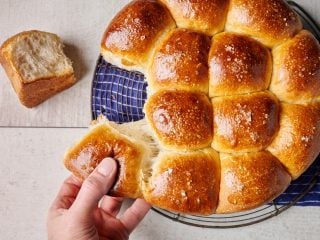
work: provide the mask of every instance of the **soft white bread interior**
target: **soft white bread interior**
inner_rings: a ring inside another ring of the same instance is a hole
[[[61,40],[57,35],[50,33],[33,30],[17,34],[4,42],[0,49],[0,60],[14,88],[20,99],[21,103],[28,107],[34,107],[53,95],[69,87],[75,83],[74,71],[72,65],[71,60],[64,54],[63,49],[64,46]]]

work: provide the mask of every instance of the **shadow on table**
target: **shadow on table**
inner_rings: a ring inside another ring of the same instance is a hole
[[[74,67],[75,76],[77,80],[77,82],[81,81],[81,80],[88,70],[88,66],[87,66],[83,55],[80,48],[70,43],[66,42],[65,45],[65,49],[64,49],[67,56],[71,59],[73,67]]]

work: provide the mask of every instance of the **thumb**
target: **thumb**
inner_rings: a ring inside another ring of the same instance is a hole
[[[83,183],[81,188],[70,210],[78,214],[83,217],[88,217],[92,215],[93,210],[97,207],[100,200],[104,195],[106,195],[114,183],[117,170],[117,165],[114,159],[110,158],[105,158],[96,168]]]

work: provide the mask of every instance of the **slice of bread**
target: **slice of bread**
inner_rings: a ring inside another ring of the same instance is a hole
[[[30,108],[38,105],[57,93],[73,85],[75,82],[74,72],[71,61],[63,52],[63,44],[61,40],[57,35],[50,33],[34,30],[30,31],[22,32],[10,38],[4,42],[0,49],[0,61],[6,72],[22,104]]]

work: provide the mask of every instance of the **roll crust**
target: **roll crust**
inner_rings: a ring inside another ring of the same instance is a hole
[[[288,186],[290,184],[291,178],[279,161],[268,152],[257,152],[255,153],[247,153],[234,155],[226,154],[220,154],[221,162],[221,179],[219,201],[216,213],[229,213],[243,211],[257,207],[272,200],[282,193]]]
[[[145,199],[152,204],[162,208],[178,212],[182,212],[192,214],[210,215],[216,210],[219,192],[220,176],[220,166],[218,153],[211,149],[206,149],[202,151],[188,152],[184,153],[174,152],[167,152],[161,153],[157,159],[152,171],[152,175],[149,180],[144,191],[143,191]]]
[[[215,213],[231,213],[252,209],[273,200],[287,188],[291,180],[299,177],[311,164],[320,152],[320,47],[316,39],[307,31],[301,31],[302,25],[298,16],[284,0],[133,0],[113,20],[104,35],[101,45],[101,52],[105,60],[119,67],[144,72],[148,86],[148,98],[144,107],[146,118],[138,122],[120,124],[98,123],[85,137],[68,152],[65,158],[65,166],[78,177],[86,178],[103,158],[112,157],[118,160],[120,167],[119,178],[112,192],[114,196],[143,198],[152,205],[183,214],[208,215]]]
[[[104,158],[109,157],[113,158],[118,161],[119,166],[118,179],[111,193],[114,196],[120,197],[137,198],[142,196],[140,185],[141,183],[140,171],[143,157],[144,157],[144,149],[141,145],[134,143],[111,127],[107,122],[100,123],[93,127],[85,137],[68,151],[64,159],[64,164],[68,170],[70,170],[73,174],[81,179],[86,179],[90,174]]]
[[[209,37],[199,33],[183,29],[179,29],[174,31],[164,43],[156,51],[150,65],[148,75],[147,77],[149,86],[153,92],[162,89],[179,89],[202,92],[206,94],[208,93],[208,55],[211,43]]]
[[[207,96],[203,94],[181,91],[160,91],[149,97],[146,103],[145,108],[146,117],[155,135],[159,141],[161,146],[167,149],[178,150],[193,150],[207,147],[211,144],[213,132],[212,106]]]
[[[280,121],[280,129],[276,137],[268,149],[273,155],[277,157],[288,170],[293,178],[294,179],[298,178],[314,161],[318,155],[320,151],[320,103],[315,104],[304,105],[282,104],[282,106]]]
[[[209,75],[210,77],[209,92],[210,97],[248,93],[265,90],[269,87],[272,71],[272,63],[271,54],[267,48],[255,40],[244,35],[229,33],[221,33],[214,36],[209,56]]]
[[[151,55],[155,45],[159,41],[169,32],[176,27],[176,26],[168,10],[160,2],[153,0],[135,0],[130,3],[119,12],[112,21],[104,34],[101,44],[101,52],[105,60],[129,70],[138,70],[143,72],[147,65],[147,62]]]
[[[311,101],[320,96],[320,46],[318,42],[310,32],[303,30],[292,39],[279,46],[273,50],[274,61],[273,74],[270,90],[275,93],[280,100],[289,103],[301,103]]]
[[[229,0],[187,0],[183,1],[179,0],[159,0],[167,6],[174,18],[179,28],[187,28],[192,30],[201,32],[211,36],[218,32],[223,31],[227,13],[228,10]]]
[[[248,95],[244,95],[225,97],[217,97],[212,100],[214,116],[214,134],[212,147],[216,150],[220,152],[234,153],[235,152],[246,152],[259,151],[267,147],[271,142],[278,129],[279,123],[279,104],[277,99],[269,92],[260,92]]]
[[[252,1],[244,0],[231,0],[226,25],[226,30],[228,31],[241,33],[249,35],[257,39],[267,46],[270,47],[280,44],[291,38],[302,29],[302,24],[298,16],[289,6],[284,0],[256,0]]]

